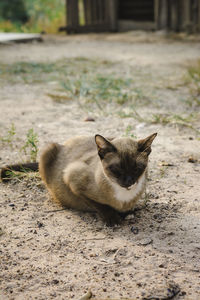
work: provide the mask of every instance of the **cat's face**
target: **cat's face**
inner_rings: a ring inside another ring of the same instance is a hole
[[[143,140],[135,141],[130,138],[123,138],[115,139],[111,142],[99,135],[96,135],[95,139],[97,146],[99,155],[106,175],[111,181],[116,183],[122,187],[128,189],[137,182],[142,175],[146,169],[148,161],[148,157],[151,151],[151,145],[153,141],[157,134],[156,133]]]

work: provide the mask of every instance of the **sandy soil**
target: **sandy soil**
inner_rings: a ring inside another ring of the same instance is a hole
[[[191,128],[150,123],[131,118],[121,118],[114,113],[117,108],[112,104],[108,105],[105,113],[100,113],[97,109],[83,110],[77,102],[57,103],[48,97],[47,92],[53,89],[53,83],[49,82],[38,84],[13,83],[2,79],[0,89],[0,136],[4,137],[13,122],[17,131],[14,146],[1,141],[0,161],[2,166],[19,160],[18,152],[28,128],[33,128],[38,133],[40,150],[48,141],[56,141],[61,143],[69,137],[78,134],[124,135],[128,126],[132,126],[133,134],[142,138],[154,132],[158,132],[151,154],[148,188],[148,201],[145,207],[142,199],[135,213],[126,219],[122,225],[114,228],[107,228],[95,214],[73,212],[69,210],[60,210],[59,206],[51,201],[40,180],[25,179],[20,181],[14,180],[7,184],[0,183],[1,200],[0,221],[0,299],[78,299],[88,291],[92,291],[93,299],[187,299],[200,300],[200,143],[198,134]],[[184,101],[190,97],[190,90],[181,84],[187,65],[200,57],[200,45],[198,41],[167,39],[162,36],[140,32],[111,35],[96,35],[69,37],[46,37],[43,43],[5,45],[0,47],[0,63],[9,64],[20,61],[47,62],[60,59],[81,57],[104,60],[108,60],[114,62],[112,71],[121,75],[133,72],[136,86],[144,86],[146,92],[152,89],[158,101],[156,106],[149,104],[138,107],[138,112],[145,117],[153,113],[185,113],[198,111],[198,107],[187,107]],[[200,119],[192,123],[194,128],[200,130]],[[96,122],[84,122],[88,116],[94,117]],[[124,112],[129,108],[123,106]]]

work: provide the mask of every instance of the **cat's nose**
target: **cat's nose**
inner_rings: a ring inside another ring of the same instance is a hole
[[[132,185],[132,180],[131,176],[127,176],[125,180],[125,185],[128,187]]]

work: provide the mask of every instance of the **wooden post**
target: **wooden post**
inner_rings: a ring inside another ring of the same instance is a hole
[[[84,7],[85,23],[85,25],[90,25],[91,23],[91,0],[85,0],[83,1]]]
[[[192,5],[192,20],[193,30],[191,31],[196,32],[198,29],[199,13],[198,8],[198,6],[199,8],[198,3],[200,1],[196,0],[195,0]]]
[[[188,31],[190,30],[191,22],[191,10],[190,8],[191,0],[184,0],[182,4],[183,8],[183,20],[182,24],[183,30]]]
[[[200,32],[200,0],[198,0],[198,32]]]
[[[171,0],[170,3],[170,29],[172,29],[174,31],[178,31],[179,28],[178,23],[178,14],[181,14],[180,10],[178,10],[178,5],[177,0]]]
[[[118,19],[117,21],[118,1],[116,0],[107,0],[108,2],[108,7],[107,5],[108,11],[108,18],[110,26],[110,30],[114,32],[118,30]]]
[[[69,27],[70,28],[69,33],[74,31],[75,32],[79,24],[79,20],[78,5],[78,0],[66,0],[66,4],[67,14],[66,13],[67,21],[67,27]]]
[[[154,0],[154,16],[155,28],[158,29],[159,29],[159,0]]]
[[[96,1],[92,0],[90,6],[91,4],[91,17],[92,25],[95,25],[96,21],[96,10],[97,6],[96,5]]]
[[[178,29],[179,31],[183,31],[184,29],[184,1],[180,0],[178,0],[178,13],[177,11],[178,19]]]
[[[158,7],[157,12],[158,17],[157,24],[157,29],[168,29],[168,0],[158,0],[158,5],[157,3]]]
[[[101,24],[103,22],[104,18],[104,13],[103,15],[104,9],[103,10],[104,5],[104,1],[100,0],[98,0],[97,6],[98,8],[98,22]]]

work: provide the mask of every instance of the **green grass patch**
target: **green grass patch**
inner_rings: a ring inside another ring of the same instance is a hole
[[[108,68],[112,66],[113,63],[110,63],[106,61],[94,60],[78,57],[80,58],[65,59],[59,60],[55,62],[17,62],[12,64],[8,64],[0,63],[0,79],[3,84],[8,81],[14,83],[28,83],[32,84],[45,83],[53,80],[60,84],[63,82],[77,79],[88,74],[92,76],[97,69],[100,69],[100,73],[104,67]]]
[[[2,137],[0,137],[0,140],[1,142],[9,144],[9,145],[12,149],[13,145],[13,141],[14,137],[16,134],[16,129],[14,124],[13,122],[8,130],[6,135]]]
[[[133,108],[133,104],[130,108],[130,111],[128,113],[122,110],[120,110],[118,111],[118,115],[122,118],[132,118],[138,121],[138,122],[145,123],[149,123],[149,122],[148,118],[141,116],[135,108],[134,106]]]
[[[164,125],[169,124],[174,124],[181,125],[189,127],[190,125],[191,124],[197,120],[197,115],[193,113],[187,115],[169,114],[171,113],[165,114],[159,113],[157,114],[153,114],[150,122],[154,124],[160,124]]]
[[[103,110],[103,104],[108,103],[115,102],[122,105],[128,102],[131,98],[131,93],[129,93],[131,84],[131,79],[125,79],[117,77],[112,74],[106,76],[98,74],[94,75],[90,74],[86,76],[82,76],[77,79],[69,79],[61,83],[62,87],[71,98],[81,100],[86,103],[95,103],[99,109]]]
[[[3,146],[8,146],[12,149],[14,149],[18,150],[20,159],[22,161],[24,161],[22,154],[24,155],[27,161],[32,162],[36,162],[37,158],[38,150],[38,143],[39,143],[37,134],[34,130],[33,128],[28,129],[26,135],[26,139],[24,140],[20,138],[17,137],[17,131],[15,125],[12,123],[10,127],[5,135],[6,136],[0,136],[0,140]],[[17,146],[18,143],[22,144],[22,146]]]
[[[34,172],[28,169],[23,169],[25,170],[19,171],[10,170],[6,171],[6,179],[8,180],[12,180],[21,181],[25,179],[36,181],[34,180],[41,180],[41,178],[39,172]]]
[[[137,136],[133,134],[134,127],[132,125],[128,125],[125,130],[124,136],[126,137],[130,137],[136,139],[137,139]]]
[[[68,70],[66,64],[60,63],[47,63],[25,62],[17,62],[15,63],[10,65],[1,63],[0,66],[0,78],[2,82],[9,80],[9,82],[16,83],[30,83],[28,84],[37,83],[42,83],[57,79],[60,75],[65,75],[65,77],[68,73]]]
[[[29,155],[30,159],[30,161],[35,162],[36,162],[38,151],[38,137],[36,133],[34,131],[32,127],[31,129],[29,129],[26,135],[26,139],[25,143],[21,149],[22,153],[23,151],[25,155]]]
[[[188,67],[187,72],[186,84],[188,84],[190,91],[190,96],[187,101],[187,104],[192,107],[196,106],[200,106],[200,60],[197,60],[195,64],[195,65]]]
[[[184,114],[180,115],[181,114],[163,113],[150,114],[147,116],[141,116],[136,109],[132,108],[129,113],[125,113],[124,111],[118,111],[118,115],[122,118],[132,118],[137,121],[142,123],[151,124],[159,124],[164,126],[169,125],[189,128],[196,132],[199,136],[200,133],[200,129],[199,131],[195,126],[195,122],[199,120],[199,114],[197,113]]]
[[[169,114],[164,114],[158,113],[160,114],[153,114],[151,119],[148,120],[149,123],[154,124],[168,125],[173,125],[177,126],[190,128],[198,134],[200,134],[200,131],[196,128],[195,128],[194,124],[199,118],[199,114],[193,113],[181,115],[177,114],[173,114],[167,113]]]
[[[24,139],[17,137],[17,131],[15,125],[12,123],[5,136],[0,136],[1,147],[10,147],[12,151],[14,149],[17,154],[19,158],[20,163],[28,161],[29,162],[36,162],[37,158],[38,150],[38,143],[39,143],[37,134],[34,130],[33,128],[28,129],[28,130],[26,134],[26,138]],[[15,171],[11,169],[6,171],[6,174],[9,180],[16,179],[16,180],[20,180],[25,178],[28,179],[35,180],[40,178],[39,172],[34,172],[31,170],[27,168],[21,168],[21,170],[19,171]]]

